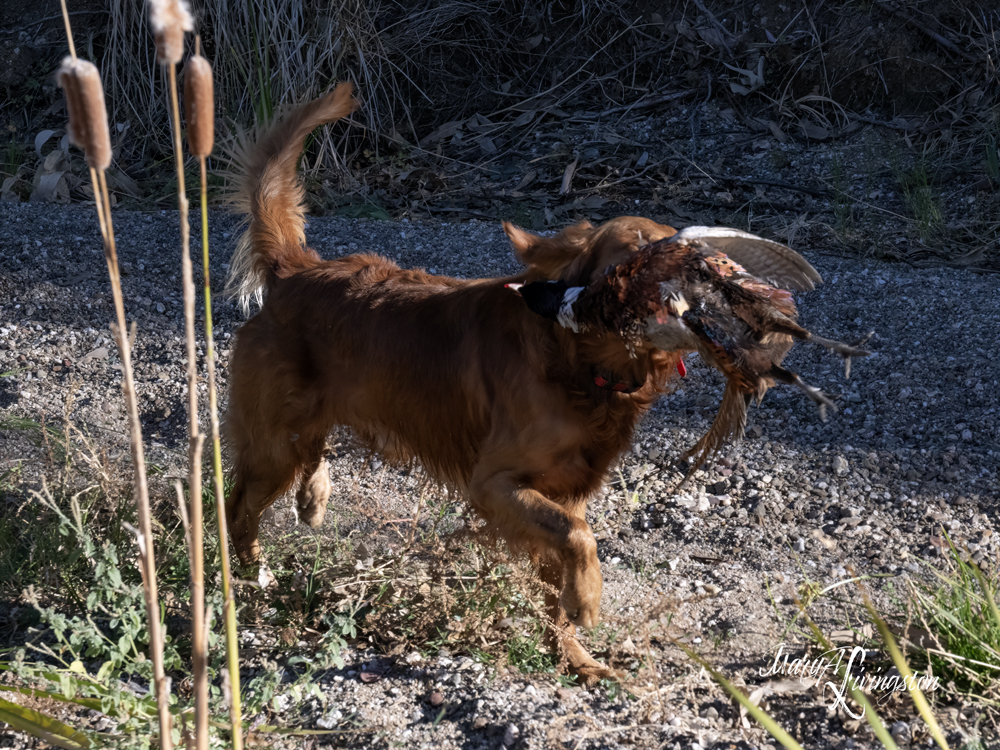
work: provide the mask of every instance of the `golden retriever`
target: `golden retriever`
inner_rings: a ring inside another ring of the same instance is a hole
[[[362,254],[325,261],[305,245],[303,191],[295,171],[305,137],[316,127],[349,114],[355,106],[350,85],[342,84],[331,94],[293,110],[244,150],[238,184],[240,200],[251,221],[232,263],[230,287],[245,295],[263,290],[263,308],[239,330],[233,353],[226,434],[234,455],[235,486],[226,504],[229,532],[241,563],[251,563],[259,556],[258,529],[263,511],[298,481],[296,498],[300,519],[317,528],[322,522],[331,487],[323,446],[333,426],[348,425],[367,446],[391,461],[418,460],[437,481],[459,488],[492,531],[536,560],[541,579],[553,589],[547,600],[555,626],[553,634],[572,670],[588,680],[612,674],[578,644],[573,623],[589,628],[598,622],[602,583],[595,539],[585,519],[586,502],[601,486],[612,462],[630,445],[637,421],[662,391],[680,356],[649,347],[631,352],[621,338],[603,334],[575,334],[531,312],[507,284],[558,278],[585,285],[644,243],[673,235],[676,230],[641,218],[616,219],[596,228],[584,222],[547,239],[503,224],[526,271],[512,278],[461,280],[401,268],[376,254]]]

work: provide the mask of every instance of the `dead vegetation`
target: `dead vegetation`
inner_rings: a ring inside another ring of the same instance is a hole
[[[622,213],[624,202],[653,201],[644,211],[661,211],[661,202],[710,210],[714,222],[745,212],[756,187],[767,192],[771,211],[803,208],[788,199],[796,193],[830,201],[830,206],[807,206],[813,220],[833,227],[825,243],[894,257],[995,267],[998,229],[995,219],[1000,105],[995,68],[1000,54],[1000,11],[983,0],[841,3],[721,2],[692,0],[669,7],[591,0],[560,0],[543,4],[439,0],[415,5],[391,0],[350,0],[319,11],[306,4],[260,0],[234,7],[219,0],[193,3],[207,58],[215,64],[220,95],[216,111],[231,128],[248,127],[292,103],[318,95],[339,80],[355,80],[364,105],[351,121],[315,138],[303,160],[316,210],[363,217],[511,218],[536,228],[583,216]],[[109,25],[101,15],[84,15],[108,88],[115,162],[107,177],[118,198],[158,205],[171,195],[169,129],[161,104],[166,89],[148,46],[148,31],[122,0],[112,0]],[[61,136],[59,96],[42,84],[26,99],[14,97],[0,111],[11,140],[4,153],[4,199],[85,200],[91,196]],[[730,125],[759,140],[834,152],[845,166],[840,178],[830,170],[810,182],[782,178],[780,154],[770,175],[750,175],[723,152],[707,164],[694,145],[700,135],[695,107],[708,100]],[[860,216],[895,213],[907,241],[898,253],[865,242],[872,228],[858,228]],[[878,142],[879,158],[893,152],[896,166],[874,165],[867,170],[847,163],[863,139]],[[851,183],[885,178],[901,196],[898,205],[867,197],[883,185],[846,199]],[[963,196],[983,195],[975,210],[949,217],[959,187]],[[732,203],[704,195],[704,175],[712,177],[711,194],[730,193]],[[643,140],[633,135],[651,122],[658,132]],[[17,32],[27,45],[43,24]]]

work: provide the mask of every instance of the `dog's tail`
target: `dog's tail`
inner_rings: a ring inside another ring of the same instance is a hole
[[[262,301],[262,293],[278,279],[310,266],[316,259],[316,255],[305,247],[305,219],[304,190],[297,177],[296,166],[306,137],[317,127],[350,114],[358,105],[352,96],[353,86],[343,82],[332,93],[292,110],[251,142],[246,138],[234,148],[235,182],[232,201],[239,212],[249,215],[249,224],[238,244],[231,261],[226,292],[237,298],[246,312],[251,298]]]

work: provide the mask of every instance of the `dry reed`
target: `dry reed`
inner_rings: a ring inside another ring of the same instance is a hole
[[[62,8],[71,54],[63,63],[56,79],[66,93],[70,139],[85,151],[90,171],[116,314],[115,336],[122,361],[123,389],[128,409],[130,444],[133,466],[138,520],[140,529],[137,535],[150,641],[150,656],[153,667],[153,686],[157,704],[161,748],[168,750],[172,747],[171,720],[163,659],[164,638],[161,627],[153,537],[142,437],[116,248],[113,224],[105,171],[110,164],[112,154],[103,89],[99,73],[92,64],[76,58],[66,2],[62,0]]]
[[[208,678],[207,674],[208,648],[205,615],[203,517],[201,498],[192,494],[189,517],[191,542],[190,549],[192,589],[192,656],[195,702],[195,747],[199,750],[207,750],[209,724],[208,701]],[[214,123],[211,107],[211,68],[205,59],[194,55],[185,64],[185,109],[188,122],[188,134],[189,146],[194,142],[204,143],[207,129],[208,144],[207,151],[211,151],[211,140]],[[208,82],[208,97],[207,120],[204,107],[192,104],[198,101],[199,82],[207,76]],[[202,227],[203,243],[207,243],[207,225],[205,189],[203,182],[202,195]],[[209,343],[207,355],[211,360],[212,352]],[[224,566],[223,575],[226,580],[228,572]],[[201,165],[204,172],[204,157]]]
[[[234,745],[242,740],[239,659],[234,596],[232,592],[228,545],[215,372],[215,350],[212,318],[207,201],[207,159],[214,145],[214,85],[211,65],[200,53],[200,38],[197,39],[196,54],[187,61],[185,68],[185,111],[188,122],[188,144],[190,153],[199,159],[201,186],[201,214],[205,316],[206,364],[208,375],[209,407],[213,453],[213,475],[218,521],[228,667],[231,690],[231,720]]]

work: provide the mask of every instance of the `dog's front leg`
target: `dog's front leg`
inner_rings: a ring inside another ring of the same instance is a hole
[[[573,623],[569,621],[560,603],[564,574],[563,566],[557,559],[539,561],[539,576],[546,586],[545,599],[547,613],[550,619],[547,635],[550,646],[564,657],[570,672],[577,675],[587,684],[592,684],[601,679],[621,679],[623,675],[601,663],[591,656],[576,637],[576,629]]]
[[[515,547],[526,548],[538,553],[542,560],[557,560],[561,579],[553,583],[561,589],[559,604],[568,620],[588,629],[598,623],[603,582],[597,557],[596,541],[585,520],[518,480],[513,471],[500,471],[495,473],[477,472],[470,485],[472,503],[503,538]],[[574,509],[582,516],[584,505],[580,503]]]

